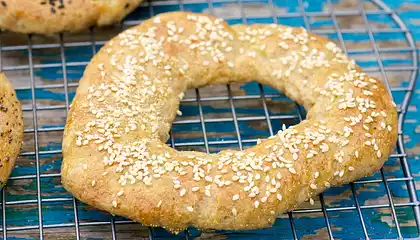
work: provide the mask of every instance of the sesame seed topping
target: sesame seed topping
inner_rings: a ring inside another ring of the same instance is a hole
[[[314,200],[311,198],[309,198],[309,203],[312,205],[314,205]]]
[[[117,193],[117,196],[122,196],[124,192],[122,189]]]
[[[232,198],[233,201],[235,201],[239,200],[239,195],[237,194],[235,194]]]
[[[232,208],[232,214],[235,216],[237,216],[237,212],[236,208]]]

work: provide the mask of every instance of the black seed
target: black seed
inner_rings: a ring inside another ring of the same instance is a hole
[[[2,6],[4,7],[8,6],[7,5],[5,1],[1,1]]]
[[[63,0],[59,0],[59,4],[58,8],[60,9],[64,8],[64,1]]]
[[[0,111],[5,112],[3,113],[7,113],[8,112],[8,108],[4,107],[1,103],[0,106]]]
[[[124,7],[126,10],[128,8],[130,4],[128,3],[126,3]]]

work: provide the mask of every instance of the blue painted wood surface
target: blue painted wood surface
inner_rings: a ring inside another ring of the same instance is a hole
[[[7,205],[5,209],[6,218],[0,218],[8,228],[7,235],[10,239],[39,239],[39,229],[13,231],[14,227],[36,227],[40,225],[37,205],[36,156],[30,153],[35,152],[32,113],[32,93],[30,87],[29,55],[33,55],[35,91],[37,112],[39,157],[41,178],[40,182],[42,205],[42,224],[48,227],[44,229],[44,237],[48,239],[75,239],[75,216],[71,195],[61,187],[59,175],[62,157],[60,153],[62,129],[65,123],[67,98],[71,102],[76,88],[75,84],[81,77],[86,64],[101,46],[100,41],[106,41],[122,30],[117,27],[103,29],[94,29],[94,40],[100,42],[93,46],[88,43],[92,40],[88,31],[77,34],[63,34],[64,43],[79,43],[79,46],[69,46],[64,49],[67,75],[64,79],[60,48],[53,45],[48,49],[39,49],[40,44],[60,44],[58,36],[33,36],[32,41],[34,48],[2,52],[2,67],[18,89],[17,93],[25,108],[25,125],[29,132],[25,134],[23,156],[19,160],[5,191]],[[358,201],[363,206],[382,205],[386,207],[362,209],[362,213],[370,238],[397,238],[397,232],[391,213],[384,183],[355,184]],[[240,5],[233,1],[216,1],[212,9],[206,1],[184,1],[182,7],[176,2],[156,2],[152,8],[142,6],[129,16],[127,20],[148,19],[152,10],[154,14],[169,11],[181,10],[212,13],[228,18],[231,24],[242,23]],[[261,99],[234,101],[237,117],[241,119],[239,123],[240,135],[245,147],[253,145],[255,139],[269,137],[268,127]],[[404,124],[404,140],[411,170],[418,184],[420,178],[420,128],[419,124],[420,86],[416,87]],[[239,232],[217,231],[200,232],[194,229],[189,230],[191,236],[206,239],[289,239],[293,237],[288,216],[282,214],[272,228]],[[194,142],[194,146],[180,146],[176,149],[204,151],[203,138],[197,102],[182,104],[181,109],[184,114],[179,120],[195,120],[194,123],[173,125],[174,144],[181,145]],[[341,210],[328,212],[333,234],[338,239],[359,239],[364,237],[357,210]],[[309,213],[294,213],[293,217],[298,237],[304,239],[324,239],[329,237],[322,212]],[[212,152],[228,148],[238,148],[236,131],[233,121],[206,123],[208,142],[218,142],[209,146]],[[338,18],[348,50],[372,49],[367,32],[351,33],[352,29],[365,29],[361,16],[344,16]],[[397,11],[415,37],[420,41],[420,0],[403,1],[387,0],[387,4]],[[265,94],[277,95],[266,99],[269,115],[279,118],[298,114],[294,104],[287,98],[270,88],[264,87]],[[244,7],[246,16],[260,16],[256,17],[246,17],[247,23],[274,23],[270,15],[272,10],[267,0],[245,0]],[[324,196],[327,208],[356,206],[350,187],[346,185],[328,190]],[[419,237],[418,227],[414,219],[412,206],[395,207],[403,237]],[[230,101],[203,101],[204,119],[233,118]],[[80,224],[111,221],[110,216],[78,201],[77,211]],[[408,51],[395,51],[380,54],[385,67],[411,67],[413,62]],[[402,32],[374,33],[379,48],[403,48],[407,46]],[[138,224],[116,224],[117,239],[130,239],[149,236],[148,229]],[[79,226],[82,239],[111,239],[111,224],[96,226]],[[405,205],[410,202],[405,181],[388,182],[394,203]],[[373,29],[400,28],[387,14],[367,14]],[[335,31],[331,17],[314,17],[308,16],[307,20],[312,30]],[[5,32],[1,37],[2,47],[23,46],[29,43],[27,36]],[[411,71],[386,71],[392,87],[407,87]],[[391,158],[385,165],[385,174],[388,179],[404,178],[399,158]],[[275,0],[275,10],[279,13],[300,13],[298,0]],[[259,84],[249,83],[244,86],[232,84],[233,96],[260,95]],[[363,68],[379,68],[374,54],[365,52],[351,54]],[[210,86],[200,90],[201,97],[228,96],[227,86]],[[327,11],[326,1],[320,0],[304,1],[306,13]],[[305,18],[300,16],[291,18],[276,18],[280,24],[305,27]],[[352,0],[333,1],[335,9],[357,10],[356,1]],[[174,236],[161,229],[153,229],[152,234],[159,239],[180,239],[183,235]],[[270,122],[276,132],[283,124],[292,125],[298,122],[297,118],[288,120],[274,119]],[[401,104],[405,92],[393,92],[396,103]],[[369,12],[379,10],[372,4],[367,2],[363,5]],[[317,200],[315,205],[304,204],[301,209],[321,208]],[[323,34],[333,40],[338,41],[337,33]],[[62,85],[66,79],[69,85],[67,97]],[[189,91],[185,98],[196,98],[195,91]],[[381,180],[380,173],[365,179]],[[249,121],[246,117],[256,117],[260,120]],[[378,71],[370,74],[383,78]],[[30,179],[18,179],[30,175]],[[114,217],[117,222],[124,218]],[[69,226],[59,226],[54,224],[66,224]]]

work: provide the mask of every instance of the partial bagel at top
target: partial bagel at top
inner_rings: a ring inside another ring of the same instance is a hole
[[[82,201],[100,209],[135,220],[149,226],[161,226],[175,232],[192,225],[200,229],[250,229],[270,226],[279,214],[297,208],[299,204],[315,196],[329,187],[344,184],[369,175],[381,168],[394,146],[397,135],[397,113],[391,97],[381,82],[367,75],[331,41],[301,29],[272,24],[238,25],[230,26],[221,19],[207,15],[182,12],[173,12],[159,15],[123,32],[108,42],[89,63],[81,80],[69,114],[64,134],[63,149],[62,182],[65,188]],[[184,92],[189,88],[198,88],[210,84],[226,84],[232,82],[248,82],[254,80],[283,92],[307,109],[307,119],[296,125],[282,130],[255,146],[242,151],[228,150],[213,154],[189,151],[176,151],[165,144]]]
[[[112,24],[118,22],[137,7],[143,0],[4,0],[0,2],[0,28],[16,32],[27,33],[49,34],[66,31],[75,32],[82,30],[94,25],[103,26]]]

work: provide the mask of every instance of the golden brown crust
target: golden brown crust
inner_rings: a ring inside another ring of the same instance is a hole
[[[4,74],[0,72],[0,184],[2,188],[7,180],[14,166],[17,157],[21,149],[23,134],[23,122],[21,106],[16,97],[16,93]]]
[[[94,25],[102,26],[112,24],[119,21],[138,6],[142,0],[52,0],[4,0],[0,2],[0,28],[16,32],[48,34],[66,31],[76,32]]]
[[[80,200],[101,209],[153,226],[162,226],[172,231],[178,231],[192,225],[200,229],[240,229],[261,228],[271,225],[278,214],[292,209],[329,187],[350,182],[373,173],[381,167],[395,144],[397,133],[397,114],[391,98],[381,82],[369,77],[332,42],[304,30],[277,25],[229,26],[222,20],[211,16],[181,12],[160,15],[122,33],[107,43],[89,64],[81,81],[69,115],[64,134],[62,177],[63,185]],[[216,154],[206,154],[198,152],[179,152],[167,146],[165,142],[185,90],[210,84],[227,83],[231,81],[245,82],[255,80],[278,89],[308,109],[307,121],[283,130],[268,139],[244,151],[227,150]]]

